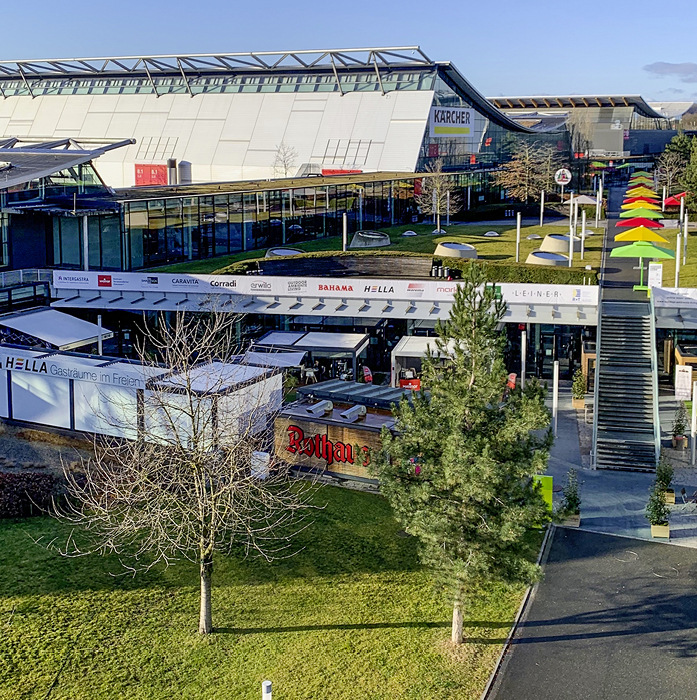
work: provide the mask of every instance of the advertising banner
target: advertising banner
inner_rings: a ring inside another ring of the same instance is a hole
[[[663,273],[663,265],[660,263],[649,262],[648,267],[648,278],[647,285],[650,287],[662,287]]]
[[[663,308],[697,309],[697,289],[693,288],[653,288],[652,293],[655,307]]]
[[[429,136],[441,138],[471,138],[474,134],[474,121],[475,113],[472,109],[457,107],[434,107],[431,108],[429,116]]]
[[[92,291],[186,293],[232,295],[359,299],[451,301],[458,285],[457,281],[441,280],[425,280],[421,281],[356,278],[302,278],[274,276],[251,276],[141,273],[107,273],[94,271],[76,272],[53,271],[53,286],[58,289],[83,290]],[[504,283],[495,286],[507,303],[530,303],[546,305],[598,305],[598,287],[594,286]]]
[[[692,385],[692,379],[693,369],[691,365],[676,365],[675,370],[675,399],[679,401],[688,401],[691,399]]]

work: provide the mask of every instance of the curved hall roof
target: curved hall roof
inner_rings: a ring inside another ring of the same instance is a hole
[[[567,109],[598,107],[633,107],[636,112],[644,117],[660,119],[667,119],[666,115],[654,110],[641,96],[635,95],[541,95],[539,96],[513,96],[491,97],[487,98],[489,102],[499,109],[503,110],[520,109]]]

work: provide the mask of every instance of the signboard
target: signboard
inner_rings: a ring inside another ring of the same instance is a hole
[[[434,107],[431,108],[429,116],[429,136],[440,138],[471,138],[474,133],[474,123],[475,113],[472,109],[457,107]]]
[[[379,431],[372,431],[349,425],[333,425],[287,416],[279,416],[275,422],[275,453],[278,458],[295,466],[324,470],[364,478],[374,478],[368,470],[371,450],[381,449],[381,439]]]
[[[554,179],[556,184],[562,186],[568,185],[570,183],[572,176],[571,171],[565,168],[561,168],[555,172]]]
[[[156,164],[135,164],[135,186],[162,185],[168,185],[168,179],[167,166]]]
[[[692,377],[693,369],[691,365],[676,365],[675,370],[675,400],[682,401],[688,401],[691,399],[692,389]]]
[[[658,308],[673,308],[693,310],[697,308],[697,289],[691,288],[656,288],[652,290],[652,294],[654,301],[654,306]]]
[[[216,295],[272,296],[374,300],[423,300],[451,302],[459,282],[442,279],[417,281],[404,279],[328,278],[269,276],[177,274],[151,273],[109,273],[93,271],[77,272],[53,271],[53,287],[63,289],[91,291],[185,293]],[[568,285],[502,283],[496,285],[506,303],[532,303],[546,305],[598,305],[598,287],[590,285],[574,286]]]
[[[662,287],[663,267],[661,263],[650,262],[648,266],[648,276],[647,283],[648,287]]]
[[[421,391],[421,380],[417,378],[411,379],[399,379],[399,388],[415,391]]]
[[[540,485],[540,492],[548,508],[548,511],[551,513],[553,509],[553,477],[546,475],[536,475],[532,478]]]

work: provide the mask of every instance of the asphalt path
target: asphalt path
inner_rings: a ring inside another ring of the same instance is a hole
[[[544,578],[535,591],[521,625],[517,630],[489,698],[501,700],[679,700],[697,698],[697,550],[563,528],[557,528],[549,549]]]

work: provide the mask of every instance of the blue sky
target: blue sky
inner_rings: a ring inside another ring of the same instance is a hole
[[[136,55],[377,46],[418,44],[432,59],[452,61],[484,95],[616,93],[639,94],[654,100],[697,100],[697,1],[675,0],[664,10],[656,0],[589,0],[583,3],[499,0],[389,0],[320,0],[259,0],[255,2],[228,0],[117,0],[107,3],[79,0],[68,3],[40,0],[25,4],[13,0],[3,3],[3,40],[0,44],[0,59]],[[629,36],[636,45],[635,49],[625,47]]]

